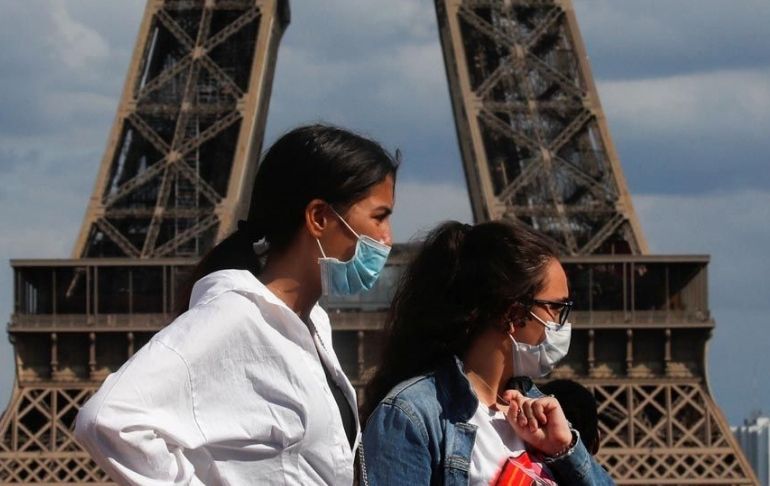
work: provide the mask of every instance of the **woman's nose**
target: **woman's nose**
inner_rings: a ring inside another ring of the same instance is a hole
[[[381,239],[382,242],[389,246],[392,246],[392,232],[390,224],[387,224],[387,225]]]

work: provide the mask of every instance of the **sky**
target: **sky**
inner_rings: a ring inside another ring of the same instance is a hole
[[[575,7],[600,95],[639,218],[653,254],[710,254],[710,307],[717,324],[708,349],[708,379],[716,399],[732,424],[740,424],[755,408],[770,413],[770,389],[764,370],[770,369],[768,346],[770,215],[770,28],[770,0],[575,0]],[[145,2],[141,0],[3,0],[0,18],[0,195],[0,262],[15,258],[67,258],[71,254],[112,125]],[[267,126],[266,144],[297,124],[321,120],[348,127],[378,139],[388,148],[403,153],[393,222],[396,241],[403,241],[447,218],[471,221],[432,0],[294,0],[291,23],[281,42]],[[13,349],[6,338],[0,338],[0,411],[8,401],[13,379]],[[0,264],[0,315],[6,323],[11,313],[12,275],[8,263]]]

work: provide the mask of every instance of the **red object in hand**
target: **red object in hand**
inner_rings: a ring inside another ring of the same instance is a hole
[[[497,478],[491,482],[491,486],[558,486],[558,484],[541,464],[532,461],[529,453],[525,452],[517,457],[510,457],[504,463],[501,471]]]

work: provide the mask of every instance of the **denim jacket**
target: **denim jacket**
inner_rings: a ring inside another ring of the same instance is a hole
[[[478,406],[479,401],[462,369],[462,362],[457,358],[447,361],[434,371],[405,381],[394,387],[375,409],[367,422],[363,437],[362,484],[374,485],[467,485],[469,481],[470,460],[475,440],[476,426],[468,423]],[[591,457],[580,439],[575,446],[559,458],[544,461],[560,485],[615,485],[606,471]],[[536,387],[532,387],[526,394],[534,398],[544,396]]]

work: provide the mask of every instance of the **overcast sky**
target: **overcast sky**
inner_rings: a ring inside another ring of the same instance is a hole
[[[770,0],[682,0],[576,1],[576,10],[605,111],[647,239],[654,253],[710,254],[710,306],[718,324],[708,354],[710,385],[731,423],[738,423],[756,407],[770,412],[768,333],[770,246],[770,38]],[[0,259],[69,257],[91,191],[113,119],[144,6],[144,0],[4,0],[0,17],[0,194]],[[323,120],[359,130],[404,153],[394,222],[396,241],[406,241],[418,230],[450,217],[470,222],[470,211],[458,152],[432,0],[307,0],[292,2],[292,21],[281,43],[265,141],[302,122]],[[0,339],[0,411],[9,398],[13,376],[13,350],[5,338]],[[0,275],[0,314],[5,322],[11,311],[12,277],[8,264],[2,264]]]

